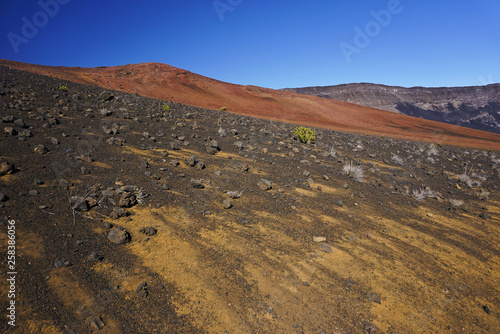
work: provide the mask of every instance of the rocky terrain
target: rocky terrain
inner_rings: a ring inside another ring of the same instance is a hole
[[[500,133],[500,84],[492,84],[484,86],[464,87],[436,88],[415,87],[409,88],[366,83],[346,84],[333,86],[294,88],[284,90],[304,94],[350,102],[416,117],[496,133]]]
[[[5,321],[11,299],[6,281],[7,255],[0,256],[1,333],[490,333],[500,332],[500,204],[499,188],[500,154],[492,139],[489,151],[315,128],[316,140],[305,144],[293,137],[296,125],[238,115],[80,84],[0,66],[0,115],[3,131],[0,140],[0,239],[2,254],[7,254],[10,227],[15,220],[16,242],[15,328]]]
[[[224,106],[230,113],[323,128],[352,133],[370,134],[395,138],[419,140],[427,142],[485,149],[491,148],[500,150],[500,135],[466,128],[439,122],[426,120],[367,107],[357,104],[253,86],[245,86],[228,83],[209,78],[161,63],[147,63],[108,67],[87,68],[42,66],[5,60],[0,60],[0,64],[10,67],[74,82],[92,85],[104,88],[205,108],[219,110]]]

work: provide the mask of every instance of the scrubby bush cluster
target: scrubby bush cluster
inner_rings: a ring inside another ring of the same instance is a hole
[[[59,85],[59,90],[66,92],[69,90],[67,86],[61,85],[60,87]]]
[[[298,126],[294,132],[295,137],[299,139],[302,143],[306,143],[314,141],[316,135],[314,131],[308,128],[300,126]]]

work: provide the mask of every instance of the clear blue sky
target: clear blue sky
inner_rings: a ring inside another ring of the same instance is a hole
[[[319,1],[289,0],[285,1],[237,0],[112,1],[94,0],[41,0],[48,6],[41,6],[38,1],[4,0],[0,2],[0,58],[38,64],[87,67],[119,65],[146,62],[161,62],[227,82],[275,88],[366,82],[406,86],[455,86],[478,85],[500,81],[500,0],[467,1],[447,0]],[[380,15],[378,21],[372,14],[372,10]]]

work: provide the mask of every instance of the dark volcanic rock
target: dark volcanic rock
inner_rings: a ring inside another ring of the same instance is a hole
[[[8,161],[3,161],[1,162],[0,163],[0,175],[10,174],[14,172],[15,168],[15,165],[12,163]]]
[[[153,227],[144,227],[139,230],[140,233],[143,233],[147,235],[148,236],[153,236],[157,234],[157,229]]]
[[[260,189],[264,190],[268,190],[272,189],[272,182],[268,180],[264,179],[262,179],[258,181],[257,184],[258,185]]]
[[[88,211],[90,208],[90,206],[88,202],[84,197],[78,196],[73,196],[72,198],[71,196],[70,203],[71,205],[73,210],[78,211]]]
[[[130,242],[131,238],[129,233],[124,229],[120,227],[115,227],[110,231],[108,232],[107,237],[110,241],[116,244],[124,244]]]

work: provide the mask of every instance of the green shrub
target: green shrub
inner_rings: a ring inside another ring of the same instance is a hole
[[[303,143],[307,143],[315,140],[315,132],[312,130],[308,128],[300,126],[298,126],[294,132],[294,135]]]
[[[165,112],[170,111],[170,109],[168,105],[166,104],[168,103],[165,103],[162,108],[163,111]]]
[[[69,90],[67,86],[61,85],[60,87],[59,85],[59,90],[67,92]]]
[[[222,108],[221,106],[221,111],[227,111],[227,107],[223,106]]]

